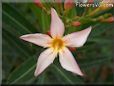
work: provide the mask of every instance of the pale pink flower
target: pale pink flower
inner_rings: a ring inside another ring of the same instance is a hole
[[[91,31],[91,27],[88,28],[84,30],[77,32],[72,33],[67,35],[63,37],[64,31],[64,25],[62,21],[57,14],[55,10],[56,9],[51,8],[51,24],[50,29],[51,37],[48,35],[39,33],[33,34],[29,34],[21,36],[20,38],[24,40],[32,43],[43,47],[48,49],[41,53],[38,59],[36,69],[34,75],[37,76],[43,72],[52,62],[53,64],[54,59],[58,56],[56,55],[59,54],[59,59],[61,66],[65,69],[81,76],[83,76],[83,74],[80,69],[72,54],[67,47],[79,47],[83,46],[86,41],[88,36]]]

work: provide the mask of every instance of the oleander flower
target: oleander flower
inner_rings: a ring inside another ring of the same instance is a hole
[[[78,75],[83,76],[83,74],[80,69],[80,68],[75,60],[75,59],[70,51],[67,47],[79,47],[83,46],[86,41],[88,36],[91,31],[91,27],[88,28],[81,31],[76,32],[66,35],[63,37],[64,31],[64,25],[62,21],[59,17],[56,11],[54,10],[56,9],[51,8],[51,23],[50,30],[51,36],[44,34],[39,33],[31,34],[24,35],[20,37],[20,38],[24,40],[45,48],[47,49],[41,53],[38,59],[36,69],[34,75],[37,76],[41,74],[52,62],[53,64],[54,59],[59,55],[59,60],[62,67],[68,71],[70,71]]]

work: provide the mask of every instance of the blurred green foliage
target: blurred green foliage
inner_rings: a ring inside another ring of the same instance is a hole
[[[61,67],[57,58],[52,65],[47,68],[39,77],[34,77],[34,73],[38,56],[44,49],[38,46],[36,46],[30,43],[20,40],[19,37],[25,34],[32,33],[36,33],[38,32],[45,33],[49,31],[50,25],[50,15],[40,8],[39,8],[33,3],[2,3],[2,21],[3,25],[2,32],[2,36],[3,44],[2,42],[3,50],[3,58],[2,62],[3,67],[2,69],[3,73],[2,84],[89,84],[87,83],[103,84],[107,83],[112,84],[113,82],[113,73],[112,69],[113,65],[113,53],[112,51],[114,47],[113,46],[114,23],[102,23],[98,21],[94,22],[91,21],[92,18],[96,19],[96,18],[105,14],[113,14],[114,16],[113,9],[111,9],[98,13],[97,16],[93,17],[88,17],[86,18],[87,13],[92,11],[90,7],[88,12],[84,13],[84,12],[88,10],[85,8],[76,8],[76,7],[72,9],[66,14],[62,13],[64,9],[59,10],[56,3],[54,4],[48,3],[47,6],[45,2],[45,5],[48,11],[50,11],[50,8],[53,7],[57,10],[58,14],[62,16],[63,17],[61,17],[63,21],[67,26],[66,20],[68,20],[74,17],[75,16],[79,16],[81,17],[80,21],[83,22],[87,22],[82,25],[78,27],[71,26],[67,27],[66,27],[66,31],[65,34],[66,34],[83,29],[84,29],[89,26],[93,27],[92,31],[86,43],[83,47],[76,49],[77,50],[73,52],[73,54],[81,68],[81,70],[85,73],[86,77],[83,77],[77,76],[67,71],[62,68]]]

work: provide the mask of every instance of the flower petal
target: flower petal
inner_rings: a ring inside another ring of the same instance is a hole
[[[41,53],[38,59],[37,64],[37,65],[34,75],[37,76],[43,72],[51,63],[53,63],[54,60],[57,55],[57,53],[56,52],[52,52],[54,51],[50,48]]]
[[[75,32],[65,36],[64,38],[63,36],[64,41],[66,42],[66,46],[73,47],[79,47],[83,46],[87,39],[87,38],[89,35],[91,31],[92,27],[90,27],[88,28],[78,32]]]
[[[81,76],[83,76],[83,75],[80,69],[73,56],[70,51],[69,51],[66,47],[63,51],[59,52],[59,59],[62,67],[67,70],[72,72]]]
[[[49,46],[48,42],[49,43],[51,39],[51,37],[48,37],[50,36],[43,34],[38,33],[34,34],[29,34],[21,36],[20,38],[24,40],[35,44],[43,47],[48,47]]]
[[[56,9],[51,8],[51,28],[50,26],[51,35],[52,37],[61,36],[59,37],[63,36],[64,32],[64,25],[62,21],[59,17],[56,11],[54,10]]]

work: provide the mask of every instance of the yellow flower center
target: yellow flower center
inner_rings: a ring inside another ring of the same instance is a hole
[[[61,38],[57,38],[57,37],[53,39],[51,43],[51,47],[56,51],[58,52],[60,50],[64,47],[64,42]]]

